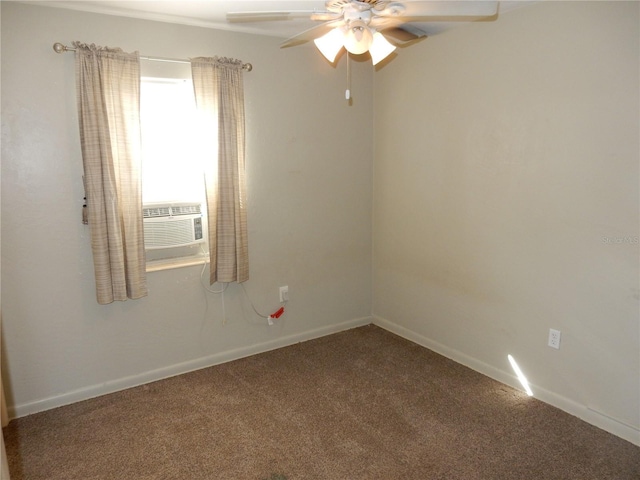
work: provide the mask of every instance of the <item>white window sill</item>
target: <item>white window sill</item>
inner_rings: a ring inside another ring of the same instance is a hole
[[[169,259],[148,261],[146,265],[146,271],[147,273],[167,270],[205,264],[209,263],[209,258],[207,257],[200,256],[198,257],[189,257],[173,258]]]

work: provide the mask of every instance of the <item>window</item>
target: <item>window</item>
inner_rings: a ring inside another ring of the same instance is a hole
[[[206,224],[206,211],[202,159],[199,153],[203,150],[198,147],[198,139],[196,123],[196,107],[191,79],[142,77],[141,81],[140,108],[142,147],[142,194],[144,206],[200,204],[202,211],[202,223]],[[147,264],[162,260],[181,258],[200,259],[206,251],[206,242],[188,246],[165,248],[154,248],[147,242]],[[206,228],[201,228],[206,241]]]

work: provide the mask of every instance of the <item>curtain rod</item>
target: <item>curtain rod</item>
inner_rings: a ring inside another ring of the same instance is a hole
[[[185,59],[169,58],[142,56],[138,57],[142,60],[157,61],[163,62],[178,63],[188,64],[191,62]],[[53,44],[53,48],[56,53],[73,52],[77,51],[76,49],[68,47],[61,43],[57,42]],[[252,64],[250,63],[243,64],[243,69],[249,72],[252,71]]]

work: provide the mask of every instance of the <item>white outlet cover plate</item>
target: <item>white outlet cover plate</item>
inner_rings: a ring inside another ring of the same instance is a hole
[[[560,347],[561,332],[557,330],[553,329],[550,329],[549,332],[548,342],[548,346],[553,347],[551,348],[559,349]]]
[[[289,297],[288,296],[288,286],[281,286],[279,289],[280,302],[284,302],[288,301]]]

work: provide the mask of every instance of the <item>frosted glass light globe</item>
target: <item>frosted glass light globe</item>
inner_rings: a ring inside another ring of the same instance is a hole
[[[344,46],[346,50],[353,54],[361,54],[367,52],[373,41],[373,35],[368,26],[363,21],[357,20],[350,23],[348,29],[345,33],[344,42]]]

